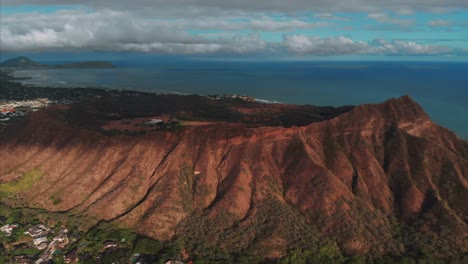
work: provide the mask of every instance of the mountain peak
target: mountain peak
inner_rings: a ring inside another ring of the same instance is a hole
[[[19,56],[11,59],[9,59],[0,64],[0,66],[5,67],[43,67],[45,66],[32,60],[27,57],[23,56]]]
[[[405,95],[398,98],[388,100],[388,101],[384,102],[384,106],[387,110],[387,114],[393,113],[398,119],[403,120],[416,120],[425,119],[429,120],[429,117],[419,103],[418,103],[412,98],[408,95]]]
[[[405,95],[398,98],[393,98],[379,104],[366,104],[358,106],[354,110],[350,112],[350,115],[355,115],[356,117],[368,119],[369,117],[382,118],[386,119],[388,121],[397,123],[406,122],[413,122],[419,120],[431,120],[427,114],[421,106],[413,99],[409,95]]]
[[[404,95],[398,98],[393,98],[386,101],[387,102],[397,102],[401,104],[417,106],[417,107],[421,107],[420,106],[411,96],[407,95]]]

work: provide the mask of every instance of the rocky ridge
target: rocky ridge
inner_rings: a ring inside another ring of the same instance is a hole
[[[34,181],[33,187],[6,194],[10,199],[23,199],[30,206],[44,208],[50,211],[65,211],[80,215],[95,216],[96,220],[115,221],[158,240],[166,240],[183,237],[190,254],[200,254],[197,243],[220,247],[231,252],[249,252],[271,258],[283,257],[287,250],[316,242],[318,237],[328,237],[337,242],[343,252],[350,255],[363,254],[398,255],[412,245],[419,246],[440,257],[467,251],[467,208],[464,202],[468,200],[468,144],[449,131],[433,123],[417,103],[407,96],[373,105],[362,105],[331,119],[297,127],[265,126],[254,127],[234,122],[188,127],[175,131],[158,131],[135,136],[121,134],[110,136],[89,128],[72,126],[68,107],[58,106],[32,113],[27,120],[13,124],[4,130],[0,145],[0,182],[17,181],[28,172],[38,170],[42,176]],[[411,236],[397,228],[402,225],[411,227]]]

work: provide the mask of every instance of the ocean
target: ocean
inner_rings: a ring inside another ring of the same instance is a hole
[[[442,62],[301,62],[293,61],[282,62],[208,61],[192,60],[190,61],[171,61],[144,63],[120,61],[113,63],[118,67],[109,69],[61,69],[21,70],[14,73],[15,77],[33,77],[22,82],[41,86],[74,87],[101,87],[170,93],[193,94],[245,94],[265,101],[298,104],[327,105],[335,106],[382,102],[388,99],[408,95],[418,102],[435,122],[453,131],[463,139],[468,140],[468,63]]]

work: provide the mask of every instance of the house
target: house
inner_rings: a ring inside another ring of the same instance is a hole
[[[77,262],[79,260],[78,257],[77,249],[76,248],[72,250],[71,251],[64,255],[64,259],[65,263],[70,263]]]
[[[145,122],[145,125],[152,126],[159,125],[163,124],[163,120],[159,119],[152,119],[149,121]]]
[[[50,229],[46,227],[42,224],[38,224],[40,225],[31,226],[33,227],[28,228],[28,230],[23,233],[26,234],[27,234],[34,238],[46,235],[50,230]]]
[[[9,224],[2,226],[0,229],[0,231],[5,233],[7,235],[5,236],[10,236],[14,228],[16,228],[19,226],[16,224]]]
[[[59,234],[53,238],[53,241],[57,241],[55,242],[61,243],[68,244],[69,241],[67,235],[62,233]]]
[[[105,241],[104,244],[104,249],[113,248],[111,247],[116,247],[118,246],[117,242],[113,241]]]
[[[36,246],[37,249],[42,250],[46,248],[47,248],[48,244],[47,242],[43,242],[37,245]]]
[[[41,244],[45,242],[47,242],[47,237],[39,237],[41,238],[37,238],[33,240],[33,243],[36,247]]]

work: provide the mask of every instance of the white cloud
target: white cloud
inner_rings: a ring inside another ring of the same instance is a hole
[[[435,19],[437,20],[432,20],[428,22],[428,26],[429,25],[434,27],[447,26],[451,25],[450,21],[441,19]]]
[[[383,39],[378,39],[368,43],[361,41],[356,41],[344,36],[337,37],[323,38],[300,35],[285,35],[283,41],[284,46],[292,53],[301,54],[305,54],[321,56],[334,55],[349,55],[354,54],[379,55],[430,55],[449,54],[452,50],[442,46],[423,45],[408,41],[394,40],[390,41]]]
[[[312,29],[312,28],[329,26],[330,24],[326,22],[309,22],[303,21],[296,19],[292,19],[285,21],[280,21],[274,20],[270,18],[263,18],[259,19],[253,19],[246,21],[231,21],[227,20],[221,21],[218,19],[204,19],[199,21],[181,20],[177,22],[173,23],[174,24],[184,28],[190,27],[194,29],[206,29],[229,30],[251,30],[262,31],[275,32],[288,31],[298,29]]]
[[[394,18],[390,17],[387,13],[380,12],[378,13],[372,13],[368,14],[368,18],[375,20],[380,23],[387,24],[392,24],[402,26],[408,26],[413,24],[415,22],[414,21],[410,19],[406,19]]]
[[[263,14],[250,17],[245,15],[235,15],[212,17],[179,17],[170,19],[151,16],[143,16],[136,12],[119,11],[104,9],[92,12],[82,10],[60,11],[52,13],[2,14],[0,32],[0,48],[2,52],[87,50],[106,51],[125,51],[182,54],[273,54],[282,55],[286,52],[297,54],[333,55],[350,54],[427,55],[447,54],[452,51],[447,47],[423,45],[409,41],[387,40],[380,39],[372,42],[365,42],[342,36],[324,38],[285,34],[282,42],[266,41],[259,32],[292,32],[299,29],[313,33],[314,28],[332,26],[330,22],[312,22],[308,19],[299,17],[295,18]],[[387,16],[373,14],[374,19],[396,22]],[[321,14],[317,16],[331,18],[333,14]]]
[[[332,55],[355,54],[365,53],[367,48],[367,44],[360,42],[353,41],[352,39],[343,36],[337,37],[328,38],[310,37],[302,35],[285,35],[283,41],[284,45],[290,52],[294,53],[303,54],[326,55]]]
[[[468,1],[464,0],[398,0],[386,1],[364,0],[292,0],[288,1],[280,0],[259,1],[245,0],[226,1],[214,0],[199,0],[195,1],[191,0],[134,0],[130,1],[126,0],[19,0],[2,0],[1,4],[6,6],[11,5],[72,5],[84,5],[99,9],[104,9],[108,8],[122,10],[149,10],[154,13],[163,14],[168,12],[173,13],[177,13],[184,12],[186,16],[213,14],[217,10],[218,13],[224,12],[231,13],[238,11],[245,12],[259,11],[264,12],[279,12],[283,13],[298,12],[320,12],[324,13],[345,12],[381,12],[385,10],[389,10],[398,13],[410,13],[416,11],[438,11],[468,9]]]
[[[59,30],[65,23],[77,24],[75,23],[85,23],[86,26],[90,23],[98,22],[97,26],[101,26],[107,20],[124,25],[133,24],[139,26],[178,29],[184,29],[221,30],[243,30],[276,31],[287,31],[299,29],[310,29],[318,27],[323,27],[331,25],[329,22],[312,22],[293,18],[285,20],[280,20],[267,16],[259,16],[255,17],[247,16],[205,17],[196,19],[183,17],[169,18],[160,18],[156,16],[141,16],[137,13],[121,11],[105,10],[93,12],[77,11],[62,11],[48,14],[30,13],[10,15],[2,15],[2,26],[10,27],[14,26],[17,30],[24,31],[33,28],[41,28],[52,27]]]
[[[399,52],[398,55],[406,55],[404,54],[413,55],[430,55],[447,54],[453,51],[449,48],[442,46],[426,45],[422,45],[414,42],[394,41],[393,40],[393,45],[397,48]]]
[[[321,13],[314,15],[315,18],[327,20],[332,20],[345,21],[349,21],[349,19],[344,17],[335,16],[334,14],[330,13]]]
[[[251,34],[249,35],[237,35],[229,39],[218,40],[211,43],[164,43],[160,42],[148,43],[138,43],[140,44],[132,43],[117,44],[113,47],[118,50],[141,52],[166,53],[167,54],[211,54],[215,53],[230,54],[243,54],[268,51],[268,44],[260,38],[259,34]]]
[[[297,19],[279,20],[264,16],[251,19],[244,17],[210,18],[200,18],[195,20],[190,18],[164,19],[145,17],[141,17],[134,13],[108,10],[104,10],[96,12],[74,11],[63,11],[50,14],[40,14],[36,13],[9,15],[2,16],[2,25],[0,33],[1,51],[43,50],[64,49],[121,50],[173,53],[221,53],[225,52],[238,53],[258,52],[266,48],[265,43],[258,34],[242,35],[235,31],[247,30],[263,32],[274,31],[289,31],[299,29],[309,29],[331,25],[326,22],[308,22]],[[230,37],[222,36],[208,38],[200,34],[190,34],[194,30],[215,30],[221,32],[233,31]]]

